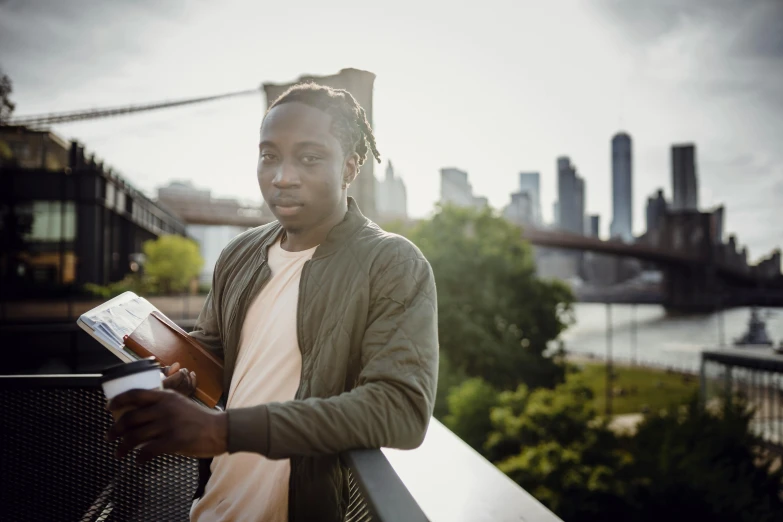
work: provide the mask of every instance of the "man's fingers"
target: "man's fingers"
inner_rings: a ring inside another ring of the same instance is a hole
[[[107,409],[112,412],[128,408],[132,409],[149,405],[154,404],[166,397],[166,391],[154,390],[132,389],[121,394],[111,399],[107,405]]]
[[[163,385],[164,389],[176,389],[180,387],[183,383],[187,381],[188,374],[186,369],[181,369],[167,377],[163,381]]]
[[[118,446],[116,453],[117,458],[123,458],[135,448],[142,444],[162,436],[166,430],[166,422],[161,420],[161,421],[149,423],[133,430],[126,434]]]
[[[165,412],[160,411],[161,409],[153,406],[127,411],[110,428],[107,433],[107,440],[111,441],[117,438],[123,437],[141,426],[158,421],[165,418]]]
[[[168,449],[169,443],[165,438],[156,438],[148,443],[140,449],[136,459],[137,463],[142,464],[147,462],[162,454],[169,453]]]
[[[190,373],[191,385],[191,389],[196,391],[198,382],[196,373],[192,370]]]
[[[181,365],[177,362],[176,362],[171,365],[166,367],[165,368],[165,374],[166,376],[170,376],[178,372],[179,370]]]

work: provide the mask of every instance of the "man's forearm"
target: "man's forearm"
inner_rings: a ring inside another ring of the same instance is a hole
[[[422,394],[411,394],[410,390],[404,392],[387,383],[370,383],[335,397],[310,399],[228,410],[228,451],[232,453],[244,451],[259,453],[273,459],[333,454],[349,450],[388,447],[411,449],[420,445],[424,438],[432,411],[430,400]]]

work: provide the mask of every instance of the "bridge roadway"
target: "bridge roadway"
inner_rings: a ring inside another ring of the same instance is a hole
[[[654,263],[663,267],[687,267],[691,268],[708,267],[714,269],[716,275],[726,276],[734,280],[754,285],[760,282],[754,274],[735,266],[730,266],[721,262],[714,262],[705,256],[695,255],[693,251],[668,249],[641,243],[631,244],[616,240],[608,240],[559,231],[541,229],[530,227],[522,227],[522,237],[537,246],[570,250],[587,251],[603,254],[633,258]],[[245,212],[233,215],[219,213],[198,207],[183,217],[188,224],[217,225],[258,226],[270,222],[270,217],[259,212]]]
[[[702,256],[698,256],[684,250],[665,249],[645,244],[637,243],[630,244],[615,240],[608,240],[557,231],[545,230],[527,227],[522,232],[523,237],[536,246],[585,251],[631,258],[652,262],[660,265],[677,266],[707,266],[711,264],[710,260]],[[757,280],[753,275],[735,267],[730,267],[720,263],[715,263],[715,269],[718,274],[751,281]]]
[[[596,238],[561,232],[525,227],[522,234],[525,239],[538,246],[585,251],[589,251],[639,259],[664,264],[706,264],[707,260],[699,258],[686,252],[667,250],[641,244],[628,244],[618,241],[607,241]],[[208,208],[196,207],[187,209],[178,209],[181,216],[188,224],[211,225],[259,226],[270,222],[270,218],[260,213],[227,215]]]

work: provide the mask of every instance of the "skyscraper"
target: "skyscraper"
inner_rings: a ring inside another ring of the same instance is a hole
[[[654,197],[652,196],[647,199],[646,212],[646,228],[647,232],[654,230],[659,226],[665,214],[668,207],[668,204],[663,194],[663,190],[659,189]]]
[[[575,175],[574,211],[573,218],[573,223],[572,232],[584,235],[585,233],[585,225],[586,221],[585,216],[585,208],[586,192],[584,178]]]
[[[513,223],[520,225],[534,224],[533,207],[530,192],[527,191],[519,192],[511,194],[511,203],[503,210],[504,217]]]
[[[267,107],[271,104],[289,88],[297,83],[308,81],[338,89],[344,89],[351,93],[354,97],[365,110],[368,122],[372,125],[373,121],[373,87],[376,76],[372,72],[349,68],[341,70],[338,74],[327,76],[301,76],[297,82],[286,84],[273,84],[269,83],[263,85],[267,100]],[[360,173],[348,189],[348,194],[355,198],[360,207],[363,214],[373,219],[377,218],[375,191],[376,185],[376,180],[374,176],[374,167],[375,161],[370,152],[370,156],[361,168]]]
[[[585,225],[585,189],[584,180],[577,175],[576,171],[569,158],[564,156],[557,159],[558,181],[558,217],[557,224],[560,229],[576,234],[584,235]]]
[[[632,184],[632,139],[627,133],[619,132],[612,139],[611,143],[612,165],[612,193],[613,217],[610,227],[610,236],[614,238],[619,237],[624,241],[629,242],[633,240]]]
[[[487,206],[488,202],[487,198],[475,196],[474,197],[472,187],[468,180],[468,173],[456,168],[441,168],[441,203],[447,203],[463,207],[468,207],[483,208]]]
[[[468,180],[468,176],[467,172],[456,168],[441,168],[441,195],[440,199],[441,203],[448,203],[453,205],[466,207],[472,205],[472,188]]]
[[[587,235],[593,237],[600,237],[600,214],[588,215],[588,226],[586,232]]]
[[[538,172],[523,172],[519,174],[519,193],[527,193],[529,196],[529,203],[531,208],[530,212],[531,212],[530,216],[533,223],[540,224],[542,220],[541,214],[540,191],[540,176]]]
[[[405,184],[401,178],[396,175],[391,161],[389,161],[386,170],[385,178],[377,183],[376,192],[376,202],[378,215],[380,220],[403,219],[407,219],[407,196]]]
[[[691,144],[684,144],[682,145],[673,145],[671,151],[672,179],[673,196],[672,207],[673,210],[698,210],[698,184],[696,168],[696,157],[695,145]]]
[[[716,244],[723,244],[725,209],[723,205],[720,205],[711,212],[710,219],[711,240]]]

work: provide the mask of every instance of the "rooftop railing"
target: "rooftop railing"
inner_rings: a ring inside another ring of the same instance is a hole
[[[134,464],[134,454],[118,461],[113,455],[116,444],[105,441],[104,436],[111,423],[97,375],[0,376],[0,520],[26,521],[65,520],[105,522],[139,520],[187,521],[198,478],[198,465],[195,459],[172,455],[161,456],[142,466]],[[504,521],[557,522],[558,518],[433,418],[423,444],[416,450],[364,450],[347,452],[340,457],[349,471],[350,501],[345,522],[434,521],[464,522]]]
[[[756,434],[770,450],[783,454],[783,355],[776,354],[769,348],[744,347],[702,352],[700,380],[700,393],[702,401],[706,407],[711,407],[730,394],[742,396],[754,411],[751,427]]]

